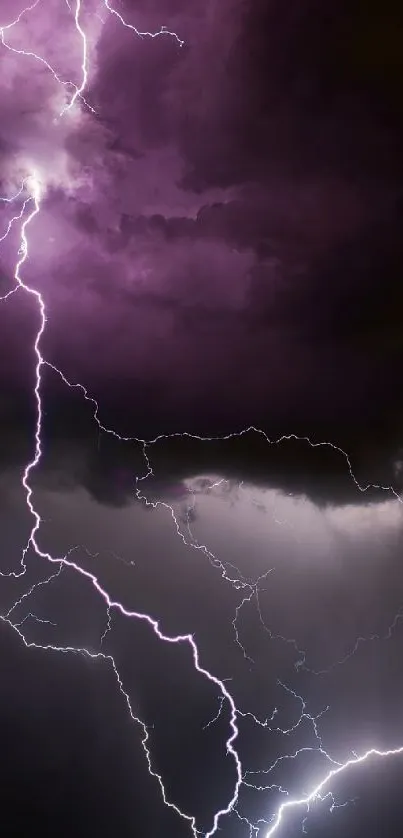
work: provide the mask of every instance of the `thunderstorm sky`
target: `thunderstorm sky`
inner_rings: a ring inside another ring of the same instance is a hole
[[[41,834],[243,838],[400,836],[403,757],[402,672],[403,583],[400,567],[403,542],[402,253],[402,19],[389,3],[303,0],[32,0],[0,0],[0,638],[3,672],[0,681],[0,728],[4,753],[0,790],[5,836]],[[41,527],[30,541],[36,514]],[[121,608],[148,619],[125,616]]]

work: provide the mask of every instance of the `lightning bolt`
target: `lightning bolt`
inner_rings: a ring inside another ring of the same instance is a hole
[[[210,838],[217,831],[219,819],[230,812],[236,802],[242,779],[242,766],[234,744],[238,734],[236,719],[237,711],[232,697],[222,681],[201,666],[198,647],[192,635],[168,636],[161,631],[158,621],[148,614],[128,610],[119,602],[112,600],[95,575],[85,570],[66,556],[60,560],[42,551],[37,541],[41,519],[33,504],[33,491],[30,481],[31,473],[38,467],[42,454],[42,434],[43,412],[41,392],[42,372],[45,362],[40,349],[41,340],[46,326],[46,311],[44,299],[39,291],[24,282],[22,272],[29,255],[28,230],[41,209],[42,186],[37,173],[33,170],[24,182],[29,194],[23,205],[21,212],[10,221],[3,239],[7,237],[14,223],[22,219],[19,255],[14,274],[15,290],[21,289],[36,300],[40,321],[33,347],[35,359],[35,378],[34,395],[36,406],[35,446],[33,459],[27,464],[22,477],[22,484],[25,491],[27,505],[34,523],[27,543],[23,551],[21,576],[26,570],[26,556],[30,546],[40,558],[59,565],[59,574],[62,567],[69,567],[87,579],[101,596],[107,607],[108,622],[101,643],[109,629],[112,610],[116,610],[126,617],[146,622],[161,641],[171,644],[186,644],[190,649],[196,671],[217,687],[223,699],[228,703],[230,711],[230,734],[226,741],[226,753],[232,756],[236,770],[236,780],[233,795],[228,804],[213,815],[213,824],[205,838]],[[143,722],[134,715],[129,697],[124,688],[113,657],[102,653],[92,654],[87,650],[67,647],[41,646],[56,651],[82,653],[97,658],[101,657],[111,663],[121,692],[125,699],[132,719],[141,725],[144,735],[142,741],[150,774],[158,780],[165,804],[176,811],[178,815],[189,823],[195,838],[197,834],[195,818],[181,811],[175,804],[168,800],[162,778],[153,770],[150,752],[147,746],[149,734]],[[85,89],[88,78],[87,65],[87,45],[86,36],[80,24],[81,0],[76,0],[74,20],[83,45],[82,80],[79,87],[74,85],[75,91],[68,106],[63,109],[61,116],[74,105]],[[9,47],[4,38],[4,33],[18,24],[22,17],[38,5],[39,0],[24,9],[12,23],[0,28],[1,44],[14,52],[35,58],[45,64],[57,82],[71,84],[70,82],[62,82],[51,66],[37,54]],[[12,622],[10,618],[13,610],[39,586],[35,584],[9,611],[2,619],[18,633],[26,646],[31,647],[37,644],[27,642],[21,630],[22,621],[18,624]],[[134,30],[137,35],[154,37],[173,34],[163,28],[157,33],[142,33],[124,22],[122,18],[105,0],[105,7],[127,27]],[[12,201],[21,194],[23,186],[14,198],[3,200]],[[42,583],[48,585],[54,574]],[[25,215],[26,208],[30,205],[30,211]],[[180,39],[175,35],[176,40],[182,45]]]
[[[336,762],[323,747],[318,724],[327,707],[315,716],[309,713],[303,697],[280,681],[279,686],[302,705],[298,721],[287,729],[273,725],[278,709],[263,721],[252,713],[240,710],[226,685],[227,679],[221,679],[202,666],[200,652],[192,634],[170,635],[164,633],[158,620],[150,614],[131,610],[112,598],[102,585],[97,575],[80,566],[73,558],[75,547],[62,557],[55,557],[39,548],[38,538],[42,520],[35,507],[31,479],[42,458],[42,427],[43,423],[42,380],[44,367],[53,370],[69,388],[77,388],[93,408],[93,416],[99,430],[122,441],[136,441],[141,443],[146,467],[146,474],[136,478],[135,497],[147,506],[164,507],[169,511],[178,535],[186,545],[203,552],[225,581],[242,593],[242,599],[236,609],[233,624],[235,640],[247,661],[254,664],[240,641],[238,622],[242,609],[254,599],[261,623],[271,638],[292,644],[298,657],[296,668],[303,667],[306,653],[299,649],[295,640],[272,634],[264,622],[259,603],[260,584],[273,570],[269,569],[255,581],[245,579],[235,566],[220,561],[206,546],[197,542],[191,531],[190,506],[187,521],[188,542],[173,507],[165,502],[148,500],[142,488],[153,474],[151,459],[152,446],[160,440],[175,437],[188,437],[207,442],[216,439],[226,440],[249,434],[263,435],[268,444],[277,444],[289,440],[299,440],[313,448],[329,446],[344,459],[351,478],[360,492],[375,488],[390,493],[402,504],[401,496],[391,487],[375,484],[361,485],[355,477],[347,452],[329,442],[316,442],[290,434],[272,441],[264,431],[252,426],[238,433],[219,437],[203,437],[186,433],[166,435],[162,434],[148,441],[134,437],[124,437],[103,425],[99,417],[99,405],[82,384],[69,381],[63,373],[42,355],[41,344],[47,321],[45,301],[41,293],[24,281],[24,267],[29,257],[29,237],[41,208],[46,187],[39,172],[34,169],[27,173],[18,192],[12,196],[0,199],[5,203],[13,204],[23,195],[22,208],[9,221],[0,243],[6,239],[14,225],[21,223],[20,246],[14,272],[14,286],[1,300],[5,301],[19,290],[35,299],[40,322],[33,345],[35,364],[35,383],[33,391],[36,408],[33,458],[25,467],[22,478],[22,485],[33,524],[27,543],[22,552],[21,571],[1,575],[22,577],[27,569],[27,555],[30,548],[41,559],[57,567],[56,571],[30,587],[0,619],[14,630],[27,648],[38,648],[61,653],[79,654],[106,661],[110,666],[131,718],[142,730],[142,743],[149,773],[158,782],[164,803],[189,825],[194,838],[199,837],[195,816],[183,811],[168,798],[162,777],[154,770],[149,744],[148,726],[134,713],[129,695],[125,689],[114,658],[102,651],[91,652],[85,648],[37,644],[26,639],[22,628],[28,620],[56,625],[30,611],[18,622],[13,621],[14,612],[41,586],[47,586],[67,568],[84,578],[102,599],[105,605],[107,619],[105,629],[100,639],[100,649],[112,626],[113,614],[117,612],[128,619],[144,622],[162,643],[187,647],[195,670],[217,690],[219,701],[218,713],[205,727],[217,722],[225,705],[229,711],[229,733],[225,742],[225,750],[232,760],[236,777],[230,800],[213,815],[211,827],[204,838],[211,838],[217,832],[224,817],[232,814],[248,826],[250,837],[264,828],[266,838],[270,838],[280,831],[289,810],[301,808],[309,814],[310,806],[316,801],[329,797],[332,811],[337,805],[330,790],[326,791],[337,776],[355,766],[376,758],[386,758],[403,753],[403,746],[385,751],[372,748],[341,763]],[[289,736],[306,719],[314,732],[315,746],[298,748],[295,753],[280,756],[266,772],[244,771],[236,746],[239,730],[239,720],[248,718],[258,726]],[[32,58],[44,65],[59,85],[74,91],[60,112],[60,117],[81,104],[93,110],[84,97],[90,77],[88,42],[82,21],[83,0],[76,0],[73,12],[69,0],[65,3],[73,17],[78,39],[81,45],[80,83],[62,79],[54,69],[40,54],[10,46],[6,37],[42,0],[36,1],[23,9],[13,21],[0,27],[0,41],[4,48],[24,58]],[[320,753],[333,766],[309,794],[301,797],[290,797],[289,792],[280,785],[259,786],[248,781],[253,773],[269,774],[280,761],[293,759],[307,751]],[[288,799],[280,803],[276,815],[253,824],[238,811],[237,805],[241,786],[262,790],[275,789]],[[171,37],[181,48],[184,43],[178,35],[162,25],[157,32],[142,32],[126,21],[108,0],[103,0],[105,11],[140,38]],[[363,639],[359,638],[351,654],[356,650]],[[391,634],[400,614],[390,628]],[[306,816],[301,822],[304,832]]]
[[[286,815],[288,810],[294,809],[298,807],[304,807],[309,811],[309,807],[315,800],[322,799],[321,793],[330,783],[332,779],[346,771],[352,767],[366,762],[374,757],[383,758],[399,755],[403,753],[403,745],[395,749],[384,750],[384,751],[373,748],[368,750],[360,756],[356,756],[339,765],[338,767],[330,770],[316,787],[306,796],[285,801],[281,804],[272,824],[266,833],[265,838],[272,838],[278,831]]]
[[[108,0],[103,0],[105,7],[109,13],[117,18],[124,27],[134,32],[138,36],[143,38],[148,37],[154,39],[161,36],[167,36],[175,39],[180,47],[184,46],[184,41],[179,37],[177,33],[169,30],[165,26],[161,26],[159,30],[153,33],[148,31],[139,31],[134,25],[127,23],[116,9],[112,7]]]
[[[81,0],[76,0],[75,22],[77,30],[83,42],[83,50],[82,71],[83,77],[80,87],[70,80],[62,80],[58,74],[47,60],[37,53],[28,50],[20,49],[11,46],[6,39],[8,32],[18,25],[24,16],[35,9],[43,0],[35,0],[35,2],[29,6],[25,7],[11,23],[0,27],[0,39],[1,43],[8,51],[25,57],[34,59],[47,68],[57,83],[68,88],[73,88],[74,92],[69,104],[64,107],[60,113],[61,116],[72,107],[78,97],[82,99],[85,105],[94,113],[94,108],[86,102],[82,95],[87,79],[86,65],[87,61],[87,44],[85,35],[80,26],[79,18],[81,7]]]
[[[73,107],[78,97],[81,96],[87,84],[88,76],[88,55],[86,35],[81,27],[80,20],[81,4],[81,0],[76,0],[76,3],[74,17],[76,29],[80,36],[82,43],[82,62],[81,66],[82,76],[82,80],[80,86],[75,88],[74,92],[69,104],[62,110],[60,116],[63,116],[66,111]]]

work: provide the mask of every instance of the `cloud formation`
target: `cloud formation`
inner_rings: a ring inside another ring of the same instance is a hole
[[[7,117],[1,126],[2,180],[6,185],[35,154],[37,165],[46,166],[47,188],[41,215],[32,227],[27,277],[44,295],[50,317],[44,342],[47,356],[73,380],[83,382],[100,401],[104,420],[124,433],[150,438],[161,432],[229,433],[253,423],[273,436],[295,433],[340,444],[356,459],[369,457],[387,473],[396,448],[403,407],[396,383],[401,365],[398,277],[401,269],[401,169],[396,140],[402,124],[392,60],[387,79],[360,28],[360,3],[353,4],[350,34],[341,10],[321,11],[313,0],[302,11],[298,4],[225,2],[169,3],[164,24],[186,41],[182,49],[173,37],[139,38],[100,6],[90,4],[82,20],[89,38],[90,68],[86,98],[95,112],[82,105],[59,119],[61,90],[47,69],[31,57],[29,81],[17,55],[7,51],[0,105]],[[42,49],[59,74],[79,84],[79,45],[67,8],[51,5],[48,19],[55,23],[56,39],[43,42],[44,8],[39,3],[12,34],[17,48]],[[142,30],[158,30],[161,24],[159,4],[125,3],[125,18]],[[13,360],[4,374],[23,388],[18,355],[23,351],[12,338],[17,307],[10,304],[2,313],[12,342],[4,349]],[[57,27],[71,28],[71,49],[61,56],[57,43]],[[12,242],[2,254],[6,285],[12,282]]]

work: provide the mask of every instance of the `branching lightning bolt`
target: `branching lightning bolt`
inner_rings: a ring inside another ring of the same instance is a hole
[[[62,567],[70,567],[89,580],[104,600],[107,606],[108,622],[105,632],[109,630],[112,609],[120,611],[125,617],[145,621],[161,641],[172,644],[187,644],[190,648],[195,669],[217,687],[221,695],[228,703],[230,710],[230,734],[226,742],[226,751],[233,758],[237,777],[233,794],[230,802],[214,815],[212,827],[205,837],[210,838],[216,831],[220,818],[230,812],[236,801],[242,780],[242,769],[239,757],[234,745],[238,733],[235,704],[224,683],[201,666],[199,651],[192,635],[167,636],[161,631],[158,621],[147,614],[128,610],[119,602],[113,601],[102,587],[95,575],[85,570],[66,556],[61,559],[56,559],[40,549],[37,540],[41,519],[33,504],[33,491],[30,481],[31,472],[39,465],[42,454],[42,444],[41,440],[43,415],[41,392],[42,370],[45,363],[40,347],[41,340],[46,324],[46,314],[45,303],[40,292],[25,283],[21,273],[28,258],[29,250],[27,231],[40,210],[42,193],[40,180],[35,172],[31,172],[25,181],[30,196],[25,200],[20,214],[12,219],[7,228],[5,238],[16,221],[22,219],[19,256],[14,273],[15,291],[19,288],[35,298],[38,306],[40,324],[36,334],[33,349],[36,360],[34,394],[36,405],[35,449],[33,458],[24,469],[22,484],[26,494],[27,505],[34,522],[27,544],[23,551],[21,575],[26,571],[25,561],[28,549],[32,547],[38,556],[59,565],[59,572]],[[121,691],[125,698],[131,717],[142,726],[144,734],[142,741],[150,773],[158,779],[165,804],[174,809],[180,817],[189,822],[195,838],[197,834],[195,818],[183,812],[172,802],[168,801],[162,779],[152,768],[150,752],[147,746],[148,732],[144,724],[133,713],[128,695],[125,691],[115,663],[112,657],[100,652],[91,657],[101,657],[110,661]],[[76,88],[68,107],[73,107],[78,97],[82,95],[87,82],[87,46],[86,37],[80,23],[81,0],[76,0],[75,15],[76,27],[83,44],[82,75],[81,86]],[[2,619],[15,629],[28,647],[37,645],[28,643],[21,631],[23,621],[18,624],[11,621],[11,612],[22,602],[22,597]],[[0,28],[2,44],[10,49],[4,39],[4,32],[18,24],[23,15],[35,8],[39,0],[23,10],[13,23]],[[59,83],[59,78],[47,62],[36,54],[12,50],[36,58],[46,65]],[[58,651],[92,654],[85,650],[52,646],[48,647]],[[158,33],[141,33],[130,26],[137,34],[153,36],[173,34],[162,28]],[[121,16],[105,3],[106,7],[126,25]],[[23,597],[28,597],[38,585],[34,585]],[[30,212],[24,218],[25,210],[31,204]],[[181,44],[180,39],[175,35],[176,40]],[[43,584],[50,583],[50,577]]]
[[[14,21],[4,26],[0,26],[0,39],[3,46],[11,52],[29,58],[33,58],[47,68],[57,83],[69,87],[73,88],[74,92],[69,104],[62,109],[59,116],[62,116],[75,102],[79,96],[82,100],[91,111],[95,112],[91,105],[87,103],[82,94],[87,81],[86,63],[87,59],[87,44],[85,36],[80,26],[79,17],[81,5],[80,0],[76,0],[76,5],[75,18],[76,26],[83,43],[82,77],[82,81],[79,88],[74,82],[68,80],[62,80],[58,74],[46,59],[34,52],[22,49],[18,49],[9,45],[5,39],[7,33],[20,23],[24,15],[34,10],[43,0],[36,0],[33,4],[23,9]]]
[[[300,798],[295,798],[285,801],[281,804],[272,824],[266,833],[265,838],[272,838],[279,830],[288,810],[300,807],[305,807],[308,811],[311,804],[316,800],[321,799],[321,792],[330,784],[331,780],[352,767],[368,761],[373,757],[384,758],[399,755],[403,753],[403,745],[395,749],[381,750],[374,748],[368,750],[360,756],[356,756],[339,765],[335,768],[330,770],[316,787],[307,795]]]
[[[215,813],[205,838],[211,838],[220,827],[220,821],[227,815],[233,815],[246,825],[251,836],[263,831],[265,838],[270,838],[281,831],[288,810],[300,808],[308,813],[312,803],[330,797],[332,811],[337,805],[330,791],[325,791],[337,776],[354,766],[376,758],[384,758],[403,753],[403,746],[385,751],[372,748],[339,764],[324,750],[318,726],[320,718],[327,709],[314,716],[307,711],[304,698],[280,681],[278,685],[302,705],[300,715],[296,724],[284,729],[274,725],[277,707],[269,718],[262,720],[252,713],[239,709],[226,685],[227,679],[219,679],[202,665],[199,649],[192,634],[171,636],[164,633],[158,620],[150,614],[129,610],[119,601],[112,599],[95,574],[83,568],[73,558],[75,546],[64,557],[55,557],[41,550],[38,541],[41,519],[34,504],[31,476],[41,462],[43,411],[41,388],[44,367],[52,369],[68,387],[79,389],[86,400],[92,404],[94,419],[100,430],[123,441],[128,440],[102,424],[99,418],[99,405],[83,385],[72,382],[41,354],[41,342],[46,326],[46,307],[42,294],[24,281],[24,267],[29,257],[29,235],[40,212],[44,189],[39,173],[33,170],[27,173],[18,193],[0,200],[11,205],[23,196],[22,208],[13,215],[0,239],[0,245],[16,224],[21,223],[20,246],[14,273],[14,287],[2,298],[3,302],[19,290],[35,299],[39,317],[39,325],[33,345],[35,364],[35,383],[33,391],[36,407],[36,420],[33,457],[23,470],[22,483],[33,524],[27,543],[22,552],[21,571],[1,575],[18,577],[26,574],[28,549],[32,549],[38,557],[57,567],[56,571],[33,585],[17,599],[1,620],[11,626],[28,648],[39,648],[57,652],[85,655],[95,659],[102,659],[110,665],[131,717],[142,729],[142,742],[149,773],[158,781],[164,803],[188,823],[194,838],[200,834],[194,816],[182,810],[168,798],[162,777],[154,770],[148,741],[149,733],[146,725],[135,713],[112,655],[69,646],[41,645],[28,641],[22,630],[28,620],[56,625],[30,611],[16,623],[13,614],[39,587],[48,585],[67,568],[82,576],[105,602],[107,620],[100,642],[100,649],[112,627],[113,613],[118,612],[127,618],[145,622],[162,643],[186,645],[189,650],[195,670],[217,689],[219,700],[218,713],[205,727],[215,723],[226,705],[229,711],[229,734],[225,743],[226,752],[232,759],[236,776],[230,800]],[[146,474],[136,478],[136,498],[149,506],[164,506],[171,514],[177,533],[185,544],[203,552],[225,581],[241,592],[242,598],[236,609],[233,624],[235,639],[247,660],[253,664],[241,643],[237,624],[242,608],[254,599],[261,623],[270,636],[292,644],[298,657],[296,669],[305,665],[305,652],[299,649],[295,640],[272,634],[264,622],[259,603],[260,584],[273,569],[267,571],[254,581],[245,579],[236,566],[222,563],[205,545],[200,545],[192,535],[189,514],[187,524],[188,542],[172,507],[164,501],[149,501],[141,488],[153,473],[150,456],[151,447],[159,440],[174,436],[193,436],[184,433],[159,436],[149,441],[132,437],[143,446]],[[310,721],[316,743],[280,757],[264,772],[244,771],[236,746],[240,720],[248,718],[259,727],[279,732],[286,736],[295,731],[304,719]],[[248,779],[255,773],[269,774],[280,761],[292,759],[307,751],[319,753],[334,765],[309,794],[299,797],[290,797],[289,792],[280,785],[255,785]],[[0,27],[0,40],[3,47],[19,56],[33,58],[46,67],[58,84],[73,89],[72,96],[60,112],[60,116],[82,103],[93,110],[84,98],[89,79],[87,36],[81,22],[81,16],[84,0],[75,0],[74,12],[68,0],[66,4],[73,17],[82,52],[79,83],[61,79],[52,67],[41,55],[10,46],[6,36],[23,18],[37,7],[42,0],[37,0],[21,11],[15,20]],[[241,785],[259,790],[275,789],[288,798],[280,804],[276,814],[253,824],[238,811],[237,804]],[[353,472],[349,457],[341,448],[329,442],[313,442],[308,438],[288,434],[272,441],[261,429],[250,427],[237,434],[229,434],[219,439],[228,439],[249,433],[262,434],[269,444],[278,444],[284,440],[299,439],[312,447],[329,446],[344,458],[350,475],[359,491],[364,492],[373,487],[389,492],[401,503],[401,498],[393,488],[374,484],[360,485]],[[120,24],[142,38],[171,37],[181,47],[184,43],[177,34],[162,26],[157,32],[142,32],[126,21],[108,0],[103,0],[106,13],[118,20]],[[349,657],[364,639],[359,638]],[[300,826],[305,832],[306,815]],[[195,436],[199,440],[208,441],[214,439]],[[391,632],[401,614],[390,627]]]
[[[94,574],[82,568],[66,556],[60,559],[42,551],[37,541],[37,536],[41,523],[41,519],[33,504],[33,491],[30,481],[31,472],[38,466],[42,455],[41,435],[43,414],[41,394],[42,370],[45,363],[40,350],[40,343],[46,324],[46,315],[45,304],[41,294],[23,281],[21,272],[29,254],[28,245],[27,230],[40,210],[41,190],[37,177],[33,174],[28,180],[31,197],[24,202],[24,209],[31,201],[32,209],[24,220],[21,227],[21,236],[20,257],[17,262],[14,276],[18,287],[36,298],[40,316],[40,324],[34,343],[34,351],[36,359],[34,392],[37,409],[37,419],[35,433],[35,448],[34,457],[24,470],[22,482],[26,495],[27,504],[34,522],[27,544],[23,551],[22,574],[26,568],[25,560],[28,549],[32,546],[37,556],[59,565],[58,574],[63,567],[69,567],[89,580],[106,603],[109,623],[111,610],[118,610],[123,616],[146,622],[161,641],[172,644],[187,644],[190,648],[195,669],[217,687],[221,695],[228,703],[230,710],[230,723],[231,733],[226,742],[227,753],[231,755],[235,763],[237,778],[233,797],[227,806],[216,813],[211,830],[205,836],[209,838],[216,832],[219,818],[229,812],[236,801],[242,778],[242,767],[234,743],[238,733],[235,704],[224,683],[201,666],[199,651],[192,635],[167,636],[161,631],[158,621],[147,614],[128,610],[120,603],[111,599]],[[46,648],[67,652],[81,652],[110,661],[118,681],[119,687],[126,700],[132,718],[142,725],[144,733],[142,743],[145,750],[150,773],[159,780],[165,804],[174,809],[179,815],[190,823],[195,838],[197,833],[194,817],[182,812],[178,807],[167,799],[164,786],[161,777],[152,769],[150,752],[147,747],[148,732],[144,724],[133,713],[128,695],[124,690],[116,665],[112,657],[99,653],[94,655],[84,650],[53,646],[40,646]],[[56,574],[52,574],[45,582],[35,584],[14,605],[2,619],[13,627],[29,647],[37,645],[26,641],[21,631],[21,623],[11,623],[11,612],[41,584],[48,584]]]

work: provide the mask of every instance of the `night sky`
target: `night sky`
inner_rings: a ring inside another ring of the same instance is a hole
[[[1,835],[121,838],[401,838],[403,763],[403,515],[403,13],[385,0],[113,0],[6,0],[0,0],[0,737]]]

